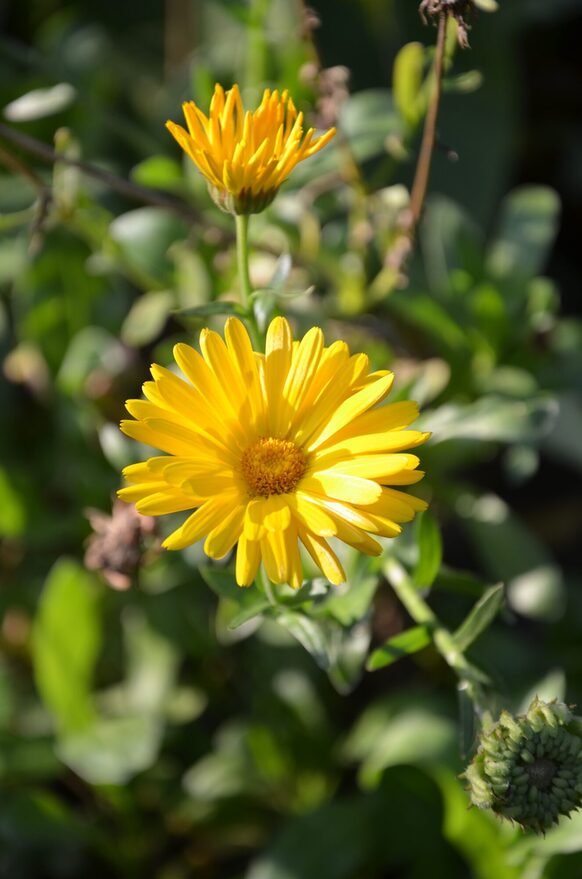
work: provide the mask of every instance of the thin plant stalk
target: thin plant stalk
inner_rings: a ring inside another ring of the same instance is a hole
[[[245,315],[254,347],[261,352],[264,346],[255,316],[251,297],[253,292],[249,269],[249,243],[248,236],[250,216],[238,214],[235,216],[236,228],[237,259],[240,285],[240,298],[241,304],[246,313]]]

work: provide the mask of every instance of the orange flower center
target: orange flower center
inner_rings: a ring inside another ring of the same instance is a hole
[[[243,474],[249,487],[250,494],[254,497],[284,494],[292,492],[305,472],[307,465],[307,459],[303,452],[292,442],[276,438],[266,437],[261,437],[242,454],[241,465]]]

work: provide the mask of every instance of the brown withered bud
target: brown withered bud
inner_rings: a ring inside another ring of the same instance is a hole
[[[474,0],[422,0],[419,7],[419,12],[422,19],[426,25],[427,19],[436,20],[443,13],[452,16],[457,23],[457,34],[459,45],[463,48],[469,48],[468,34],[470,27],[467,21],[467,15],[475,11],[475,7]]]
[[[317,29],[321,26],[321,19],[317,11],[310,7],[304,6],[303,10],[302,25],[302,29],[304,38],[310,38],[313,31]]]
[[[130,587],[133,576],[139,568],[147,548],[147,541],[156,535],[155,518],[138,514],[133,506],[117,500],[113,504],[111,516],[92,507],[84,511],[94,532],[88,539],[84,560],[87,569],[100,572],[108,584],[115,590],[125,590]]]
[[[314,123],[318,129],[326,129],[336,127],[341,106],[349,96],[349,86],[350,72],[348,68],[342,65],[320,69],[315,62],[310,62],[302,66],[300,73],[302,80],[311,86],[318,95],[316,102],[317,113]]]

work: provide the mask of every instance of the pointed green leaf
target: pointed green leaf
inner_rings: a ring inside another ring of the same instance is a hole
[[[314,620],[302,613],[286,610],[277,615],[276,619],[312,656],[321,669],[327,671],[332,663],[323,626]]]
[[[366,667],[368,671],[374,671],[387,666],[406,656],[416,653],[430,644],[431,640],[430,633],[426,626],[416,626],[402,632],[389,639],[379,648],[374,651],[369,658]]]
[[[480,636],[491,623],[504,602],[504,585],[501,583],[489,588],[475,605],[465,620],[454,634],[454,640],[459,650],[464,651]]]
[[[417,520],[417,537],[419,556],[413,576],[413,581],[417,587],[427,589],[431,587],[439,571],[442,560],[442,541],[439,527],[434,517],[429,511],[421,513]]]
[[[175,316],[182,318],[193,318],[220,315],[244,317],[245,313],[244,309],[237,303],[230,301],[214,301],[202,305],[181,309],[174,312]]]

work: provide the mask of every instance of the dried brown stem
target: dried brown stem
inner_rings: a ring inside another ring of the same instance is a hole
[[[0,138],[17,146],[21,149],[50,163],[62,162],[70,166],[78,168],[84,174],[100,181],[112,189],[133,200],[152,205],[166,208],[192,224],[200,219],[198,215],[187,203],[168,194],[163,192],[134,184],[112,173],[87,162],[70,157],[57,152],[45,143],[12,128],[0,122]],[[26,175],[30,181],[37,175],[26,167]]]
[[[434,90],[426,118],[417,167],[411,193],[410,212],[410,236],[414,237],[422,213],[427,191],[433,154],[436,141],[437,124],[442,92],[442,81],[444,66],[448,13],[442,10],[439,15],[435,60],[434,65]]]
[[[34,251],[42,239],[42,233],[48,214],[52,198],[50,189],[36,172],[6,149],[0,143],[0,162],[13,173],[18,175],[27,181],[36,192],[38,197],[31,232],[31,246]]]
[[[438,15],[438,27],[434,66],[434,87],[425,122],[420,151],[411,192],[410,204],[401,224],[401,232],[387,257],[386,265],[396,273],[397,278],[402,276],[405,264],[413,248],[427,193],[433,154],[436,142],[437,124],[441,100],[446,44],[446,36],[449,13],[445,8],[440,8]]]

